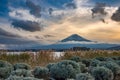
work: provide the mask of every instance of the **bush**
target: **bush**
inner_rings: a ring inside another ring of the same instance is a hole
[[[86,65],[86,67],[89,67],[91,62],[91,59],[82,59],[82,63]]]
[[[119,65],[116,64],[116,63],[109,61],[107,62],[101,63],[100,66],[103,66],[111,70],[112,70],[112,71],[114,74],[114,78],[115,78],[120,75],[120,69]]]
[[[40,79],[45,78],[43,79],[49,78],[49,69],[47,68],[40,67],[36,67],[33,71],[33,76],[34,74],[35,78],[39,78]]]
[[[120,56],[115,56],[111,58],[114,60],[120,60]]]
[[[114,61],[112,58],[108,57],[98,57],[94,59],[97,59],[95,60],[104,61]]]
[[[120,67],[120,60],[116,60],[116,62]]]
[[[95,80],[90,74],[86,73],[80,73],[76,75],[76,79],[74,80]]]
[[[13,69],[12,65],[9,63],[5,61],[0,61],[0,79],[4,78],[2,79],[4,79],[8,77],[9,77],[10,74]]]
[[[49,65],[48,63],[46,67],[50,70],[50,68],[56,63],[49,63]]]
[[[90,66],[97,67],[100,63],[100,61],[95,59],[93,59],[90,64]]]
[[[21,69],[17,69],[17,70],[11,72],[11,75],[14,76],[27,77],[32,77],[33,76],[30,70]]]
[[[14,70],[21,69],[30,70],[31,68],[28,64],[24,63],[16,63],[14,66]]]
[[[81,60],[82,59],[78,56],[73,56],[73,57],[69,59],[76,62],[80,62]]]
[[[6,79],[4,80],[23,80],[23,77],[17,76],[11,76]]]
[[[57,80],[62,80],[60,79],[64,80],[68,78],[75,78],[76,74],[80,72],[80,69],[79,64],[73,61],[69,60],[66,60],[59,62],[52,66],[50,70],[51,77],[55,78]]]
[[[7,79],[5,80],[41,80],[33,77],[25,77],[15,76],[11,76]]]
[[[97,57],[94,59],[101,61],[106,61],[106,58],[102,57]]]
[[[32,77],[25,77],[21,80],[42,80],[44,79],[39,79]]]
[[[94,68],[93,68],[91,72],[92,76],[94,76],[95,80],[113,80],[113,74],[111,70],[107,68],[103,67],[96,67]]]
[[[81,72],[83,73],[87,72],[87,68],[86,65],[81,62],[78,62],[78,63],[80,67]]]

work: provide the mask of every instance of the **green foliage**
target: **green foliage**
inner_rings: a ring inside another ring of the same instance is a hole
[[[113,74],[111,70],[107,68],[103,67],[96,67],[94,68],[93,68],[91,72],[92,76],[94,76],[95,80],[113,80]]]
[[[29,65],[25,63],[16,63],[14,66],[14,70],[21,69],[30,70],[31,69],[30,65]]]
[[[82,59],[78,56],[73,56],[73,57],[69,59],[76,62],[80,62],[81,60]]]
[[[69,78],[75,78],[76,74],[80,72],[80,69],[79,64],[73,61],[69,60],[66,60],[59,62],[53,65],[50,70],[51,77],[52,77],[59,80],[60,79],[64,79],[62,80]]]
[[[48,78],[49,76],[49,69],[48,68],[40,67],[36,67],[33,72],[33,74],[35,77],[36,78],[42,79],[43,78]]]
[[[116,60],[116,62],[120,67],[120,60]]]
[[[107,62],[101,63],[100,66],[103,66],[111,70],[112,70],[113,74],[114,72],[114,77],[117,77],[115,76],[120,75],[120,66],[115,63],[116,62],[109,61]]]
[[[99,60],[93,59],[90,64],[90,66],[97,67],[101,62]]]
[[[41,80],[33,77],[24,77],[23,80]],[[43,80],[43,79],[42,78],[42,80]]]
[[[14,76],[11,76],[5,80],[41,80],[33,77],[26,77]]]
[[[48,63],[46,67],[50,70],[50,68],[56,63],[49,63],[49,65]]]
[[[94,59],[101,61],[113,61],[115,60],[109,57],[97,57]]]
[[[91,62],[91,59],[82,59],[82,63],[86,65],[86,67],[89,67]]]
[[[90,74],[86,73],[80,73],[76,75],[76,79],[74,80],[95,80]]]
[[[114,60],[118,60],[120,58],[116,56],[112,56],[114,57],[110,57]]]
[[[0,79],[4,78],[2,79],[4,79],[8,77],[9,77],[10,74],[13,69],[12,65],[9,63],[5,61],[0,61]]]
[[[87,72],[87,68],[86,65],[81,62],[78,62],[78,63],[80,67],[81,72],[83,73]]]
[[[26,77],[32,77],[33,76],[30,70],[21,69],[17,69],[17,70],[11,72],[11,75],[14,76],[18,76],[23,77],[21,76]]]
[[[23,80],[23,77],[17,76],[11,76],[6,79],[4,80]]]
[[[106,61],[106,58],[102,57],[97,57],[94,59],[101,61]]]

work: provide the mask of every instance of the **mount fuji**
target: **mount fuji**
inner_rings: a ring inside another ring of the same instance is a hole
[[[74,41],[78,41],[79,43],[79,41],[92,42],[91,40],[88,40],[82,37],[77,34],[74,34],[60,41],[63,42]]]
[[[75,48],[82,49],[86,48],[87,49],[100,49],[109,50],[107,49],[112,50],[113,50],[114,47],[119,46],[120,46],[120,44],[114,44],[102,43],[90,40],[80,36],[77,34],[73,34],[69,36],[68,37],[61,40],[53,44],[45,45],[40,46],[42,45],[33,45],[32,47],[24,48],[25,49],[21,48],[20,50],[36,50],[34,51],[43,50],[51,50],[62,51]],[[14,50],[12,48],[9,50]],[[15,49],[18,50],[20,49]]]
[[[64,39],[60,40],[60,41],[53,44],[42,46],[37,46],[32,49],[45,49],[45,50],[49,49],[50,51],[50,49],[57,50],[64,50],[71,49],[77,47],[81,47],[82,48],[83,47],[93,49],[107,49],[111,47],[118,46],[120,45],[118,44],[114,44],[102,43],[90,40],[86,39],[82,37],[77,34],[73,34]]]

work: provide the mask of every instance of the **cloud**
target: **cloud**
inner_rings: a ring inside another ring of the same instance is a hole
[[[2,44],[7,46],[12,45],[21,45],[30,44],[34,44],[39,43],[37,41],[23,37],[19,35],[15,34],[12,33],[5,30],[1,28],[0,29],[0,46]]]
[[[23,20],[27,21],[25,20],[33,21],[37,21],[37,18],[36,20],[35,16],[32,15],[28,12],[30,11],[26,9],[16,8],[17,9],[11,8],[11,12],[9,12],[9,14],[10,18],[19,20]]]
[[[74,2],[70,2],[65,4],[65,8],[72,9],[76,9],[77,7],[77,6]]]
[[[33,43],[33,44],[38,41],[44,43],[48,42],[49,43],[54,43],[59,40],[63,38],[72,34],[77,34],[77,33],[83,36],[93,39],[97,39],[101,41],[106,40],[106,41],[112,40],[110,41],[115,41],[111,35],[109,37],[109,33],[111,34],[118,35],[117,37],[116,35],[117,40],[120,40],[119,31],[117,32],[119,33],[111,32],[110,33],[109,30],[113,30],[114,27],[112,26],[116,26],[119,29],[119,25],[115,22],[110,19],[113,13],[116,14],[116,7],[114,7],[116,4],[117,8],[119,3],[120,5],[120,0],[0,0],[0,17],[3,16],[3,17],[8,15],[7,20],[10,19],[9,21],[6,21],[2,18],[0,18],[0,22],[7,26],[4,26],[0,24],[0,28],[2,28],[3,30],[0,29],[0,43],[11,44],[19,44],[23,45],[26,43]],[[94,5],[96,2],[103,3],[107,4],[105,6],[101,6],[102,4],[94,6]],[[95,18],[93,20],[91,17],[91,13],[92,13],[91,9],[93,9],[93,13],[95,14]],[[101,22],[108,22],[108,24],[104,24]],[[90,30],[90,28],[95,29],[94,31]],[[109,14],[105,15],[103,14],[107,12]],[[108,6],[109,4],[113,6],[112,7]],[[98,31],[97,30],[97,29],[102,29]],[[105,27],[106,29],[104,30],[103,28]],[[1,22],[2,19],[3,22]],[[9,25],[6,24],[10,23],[9,24]],[[45,28],[44,29],[44,30],[41,29]],[[4,42],[1,41],[3,40]],[[10,8],[10,12],[9,10]],[[20,38],[19,36],[20,34]],[[104,38],[103,36],[104,34]]]
[[[50,8],[48,9],[49,15],[52,15],[53,11],[54,11],[53,8]]]
[[[6,31],[1,28],[0,29],[0,36],[13,37],[21,37],[19,36]]]
[[[120,22],[120,6],[117,11],[114,13],[113,14],[111,18],[113,21]]]
[[[41,11],[41,7],[40,6],[35,4],[31,1],[30,0],[26,0],[26,4],[30,10],[30,13],[35,16],[38,17],[42,16],[41,15],[40,13]]]
[[[96,14],[106,15],[107,13],[105,10],[105,8],[106,4],[104,3],[96,3],[95,7],[92,9],[91,8],[92,14],[93,19],[95,17],[95,13]]]
[[[41,30],[40,24],[36,22],[28,21],[17,20],[13,20],[13,22],[11,24],[16,28],[20,28],[24,30],[32,32],[39,31]]]
[[[33,43],[34,41],[21,38],[16,38],[3,36],[0,36],[0,44],[9,44],[20,45],[18,44],[23,45],[24,44]]]
[[[120,4],[120,0],[88,0],[88,3],[91,4],[100,3],[104,3],[108,5],[106,6],[119,6]]]
[[[44,37],[47,37],[45,38],[50,37],[54,37],[56,36],[52,35],[47,34],[49,35],[44,35]]]

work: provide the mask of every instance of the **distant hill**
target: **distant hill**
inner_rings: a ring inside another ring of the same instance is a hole
[[[110,50],[120,50],[120,46],[116,46],[114,47],[107,48]]]

